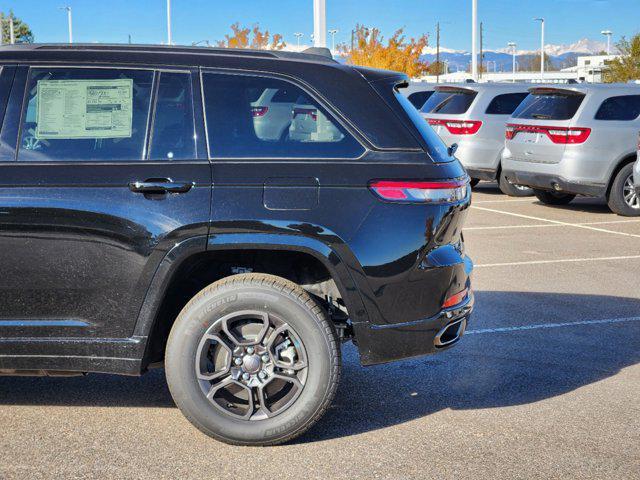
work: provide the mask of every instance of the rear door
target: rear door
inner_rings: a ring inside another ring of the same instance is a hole
[[[72,65],[19,67],[1,132],[3,148],[0,152],[0,264],[3,268],[0,284],[0,337],[83,337],[122,338],[131,336],[144,295],[160,261],[172,247],[190,236],[202,236],[204,249],[208,225],[211,188],[210,168],[199,141],[197,108],[194,113],[193,98],[199,90],[190,71],[159,71],[152,69]]]
[[[534,88],[515,111],[509,121],[509,135],[513,136],[508,141],[507,146],[513,160],[525,162],[558,164],[561,160],[567,144],[554,140],[553,132],[561,132],[572,125],[572,120],[577,113],[585,97],[584,93],[566,89],[544,88]]]

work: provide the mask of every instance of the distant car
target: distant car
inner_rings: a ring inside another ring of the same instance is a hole
[[[435,92],[422,107],[421,112],[424,117],[447,145],[458,144],[456,156],[462,163],[473,180],[472,185],[476,184],[481,180],[497,180],[502,192],[511,196],[528,196],[533,194],[532,189],[508,182],[501,173],[501,156],[504,145],[504,132],[506,121],[520,103],[528,94],[527,86],[522,84],[489,83],[481,84],[447,85],[435,86]]]
[[[278,141],[287,136],[292,119],[292,109],[299,96],[298,90],[293,88],[268,88],[260,91],[257,99],[251,103],[251,110],[254,127],[259,138],[266,140],[271,140]]]
[[[637,157],[637,139],[640,126],[640,85],[626,84],[584,84],[553,87],[534,87],[509,120],[506,132],[506,147],[502,157],[503,172],[509,181],[530,186],[541,202],[554,205],[567,204],[577,195],[605,197],[611,210],[620,215],[631,216],[640,215],[640,201],[633,184],[633,164]]]
[[[406,96],[409,101],[416,109],[420,110],[425,103],[434,92],[435,86],[434,84],[426,84],[423,82],[409,82],[409,85],[400,91]]]
[[[637,155],[636,161],[634,165],[633,176],[635,191],[637,197],[640,196],[640,133],[638,134]]]

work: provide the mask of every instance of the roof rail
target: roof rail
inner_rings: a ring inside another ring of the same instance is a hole
[[[333,59],[332,55],[331,50],[325,47],[309,47],[299,53],[305,54],[309,54],[321,56]]]

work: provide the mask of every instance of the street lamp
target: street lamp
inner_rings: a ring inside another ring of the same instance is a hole
[[[335,51],[335,34],[339,32],[338,31],[337,29],[332,29],[327,32],[332,35],[332,51]]]
[[[167,0],[166,2],[167,14],[167,43],[168,45],[172,45],[172,41],[171,20],[171,0]]]
[[[606,36],[607,40],[607,55],[610,55],[610,42],[613,32],[609,30],[605,30],[601,31],[601,34]]]
[[[516,71],[516,46],[517,46],[515,42],[509,42],[507,47],[510,47],[512,51],[512,70],[513,74],[512,83],[515,83]]]
[[[471,71],[473,80],[477,81],[478,77],[477,52],[477,0],[472,0],[472,48]]]
[[[300,40],[304,35],[303,33],[297,32],[293,34],[297,39],[297,46],[300,47]]]
[[[72,10],[70,6],[63,6],[65,7],[60,7],[61,10],[65,10],[67,12],[68,28],[68,41],[69,43],[73,43],[72,30]]]
[[[545,22],[544,18],[534,18],[534,21],[538,21],[541,22],[541,76],[543,81],[544,79],[544,72],[545,68],[544,61],[545,60],[544,55],[544,28]]]

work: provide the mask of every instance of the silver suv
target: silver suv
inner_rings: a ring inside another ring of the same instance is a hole
[[[631,84],[585,84],[553,87],[535,87],[530,89],[530,94],[514,112],[507,125],[505,149],[502,158],[503,173],[509,181],[530,186],[541,202],[555,205],[568,203],[577,195],[605,197],[611,210],[621,215],[632,216],[640,215],[640,203],[633,187],[633,163],[636,158],[637,136],[640,125],[640,86]]]
[[[501,174],[501,154],[504,147],[504,130],[508,118],[528,94],[527,86],[522,84],[492,83],[470,84],[439,85],[420,110],[423,116],[435,130],[447,146],[458,144],[456,156],[462,163],[473,180],[472,186],[480,180],[498,180],[503,193],[513,196],[527,196],[533,193],[530,189],[509,183]]]

